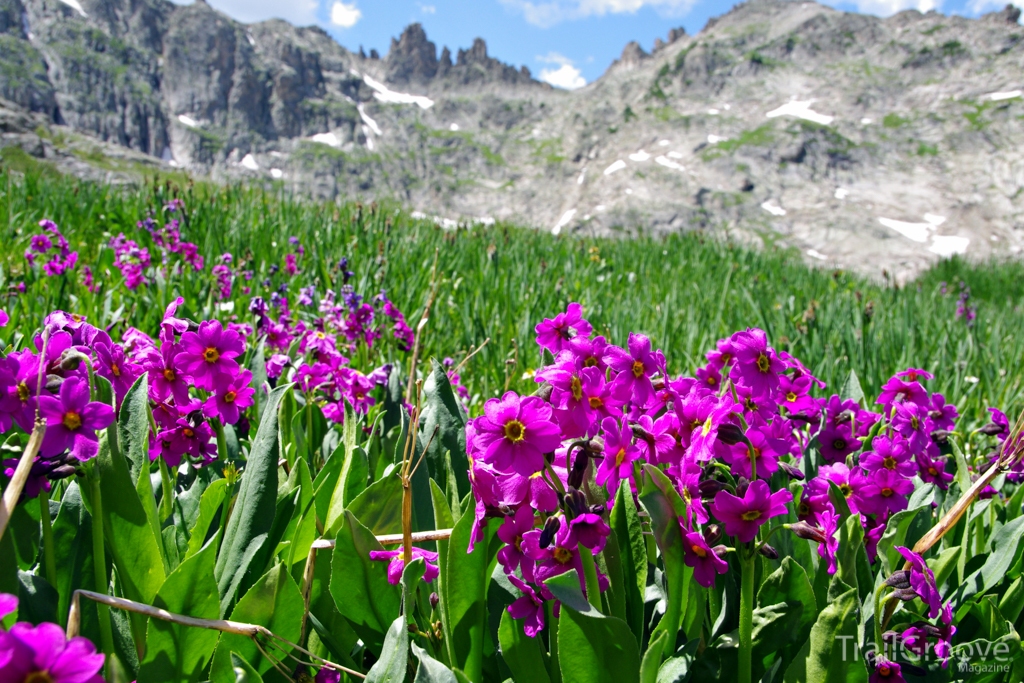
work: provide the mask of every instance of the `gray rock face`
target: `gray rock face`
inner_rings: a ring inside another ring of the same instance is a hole
[[[80,172],[70,153],[17,122],[29,122],[134,164],[164,164],[225,180],[275,183],[319,197],[394,197],[441,221],[510,219],[550,230],[600,235],[697,229],[718,232],[757,244],[797,246],[810,262],[905,278],[944,254],[1018,254],[1024,245],[1024,33],[1013,6],[975,20],[909,11],[883,20],[806,2],[753,0],[712,21],[695,37],[675,28],[649,53],[632,42],[602,78],[573,93],[554,89],[489,56],[482,38],[466,49],[438,51],[418,24],[407,28],[384,57],[349,53],[318,28],[298,28],[278,20],[243,26],[200,2],[182,7],[163,0],[0,0],[0,94],[6,127],[0,144],[17,144]]]

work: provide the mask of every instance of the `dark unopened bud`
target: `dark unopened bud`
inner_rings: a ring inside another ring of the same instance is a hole
[[[704,530],[704,538],[706,543],[710,546],[715,544],[721,539],[723,534],[722,529],[719,524],[708,524]]]
[[[601,504],[597,504],[590,506],[589,510],[590,514],[603,515],[607,510],[606,506]]]
[[[893,594],[899,599],[905,601],[909,601],[913,600],[918,597],[917,593],[914,589],[910,588],[903,588],[896,590]]]
[[[67,465],[62,465],[54,469],[47,475],[50,480],[55,481],[73,476],[77,470],[75,466],[69,464]]]
[[[585,449],[582,448],[577,451],[569,474],[567,480],[567,484],[570,488],[577,489],[581,488],[584,480],[587,467],[589,463],[589,455]]]
[[[745,496],[746,491],[750,484],[750,481],[743,477],[740,477],[736,484],[736,490],[735,495],[741,498]]]
[[[988,423],[982,427],[979,431],[984,434],[991,436],[996,436],[1002,434],[1005,428],[1002,426],[995,423]]]
[[[885,581],[885,585],[899,589],[910,588],[910,575],[912,573],[908,570],[900,570],[895,572]]]
[[[532,394],[547,402],[549,401],[554,387],[549,383],[545,382]],[[508,361],[513,364],[516,361]]]
[[[798,537],[803,539],[810,540],[820,543],[824,543],[826,538],[822,530],[803,521],[801,521],[789,525],[789,529]]]
[[[58,393],[63,382],[63,378],[57,375],[47,375],[45,379],[45,387],[48,392]]]
[[[411,623],[407,625],[407,628],[408,632],[414,634],[418,632],[418,627],[415,623]]]
[[[779,554],[777,550],[767,544],[763,544],[758,548],[758,552],[762,555],[769,559],[775,560],[779,559]]]
[[[835,417],[834,423],[838,425],[847,423],[852,421],[855,415],[851,410],[847,409],[842,411]]]
[[[798,468],[790,464],[782,462],[779,462],[779,467],[786,475],[792,479],[801,481],[805,479],[804,473]]]
[[[719,426],[718,433],[718,439],[729,446],[748,441],[739,426],[727,423]]]
[[[558,517],[549,517],[546,521],[539,538],[538,543],[539,547],[543,549],[551,545],[560,527],[560,521]]]
[[[702,481],[697,487],[702,498],[706,498],[714,496],[718,492],[725,488],[725,484],[720,481],[711,479],[711,480]]]
[[[432,609],[436,609],[438,605],[440,600],[439,596],[437,592],[431,592],[429,599],[430,604]]]
[[[64,371],[74,371],[78,369],[83,362],[87,362],[88,358],[80,352],[73,349],[67,349],[62,353],[59,364],[60,369]]]
[[[574,519],[581,514],[585,514],[588,510],[588,506],[585,495],[577,489],[570,488],[563,498],[566,514],[569,519]]]
[[[645,441],[651,444],[654,440],[654,436],[638,424],[631,425],[631,430],[634,437]]]
[[[199,328],[199,324],[195,321],[188,319],[184,319],[188,326],[188,331],[193,332],[198,332]]]
[[[948,444],[948,439],[952,432],[945,430],[936,430],[931,433],[931,437],[932,441],[938,445],[943,446]]]

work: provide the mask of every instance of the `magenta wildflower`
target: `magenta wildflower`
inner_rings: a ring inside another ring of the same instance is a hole
[[[160,348],[150,347],[141,353],[141,365],[148,375],[149,396],[154,401],[158,403],[173,399],[178,405],[186,405],[189,401],[190,377],[180,369],[178,360],[181,349],[180,345],[176,343],[165,341]]]
[[[26,623],[17,623],[7,632],[0,632],[0,662],[7,661],[2,666],[1,680],[5,683],[104,683],[100,673],[106,657],[97,651],[88,639],[82,637],[66,638],[63,629],[55,623],[44,623],[36,626]]]
[[[912,403],[920,405],[928,405],[928,395],[925,389],[916,381],[905,381],[897,377],[889,379],[883,387],[877,400],[877,404],[884,405],[888,409],[895,403]]]
[[[393,585],[399,585],[405,565],[404,560],[404,550],[388,551],[374,551],[369,552],[370,559],[376,561],[389,561],[387,572],[388,582]],[[438,553],[412,547],[412,560],[423,558],[426,567],[423,577],[424,582],[432,582],[439,574],[439,569],[437,565]]]
[[[101,402],[90,402],[89,388],[86,382],[77,378],[68,378],[61,384],[59,397],[43,396],[39,399],[40,414],[46,420],[47,428],[40,451],[42,457],[52,457],[69,449],[72,456],[81,461],[89,460],[97,454],[99,441],[95,431],[108,427],[114,420],[114,412],[112,407]]]
[[[772,493],[767,483],[759,479],[750,483],[742,499],[724,490],[717,493],[711,506],[711,510],[715,517],[725,524],[725,530],[728,535],[736,536],[739,542],[744,543],[754,540],[760,527],[772,517],[786,514],[786,504],[792,501],[792,494],[785,489]]]
[[[853,436],[849,422],[831,426],[827,426],[818,433],[819,450],[823,458],[830,463],[842,462],[850,454],[862,448],[862,442]]]
[[[526,533],[533,530],[535,519],[533,511],[529,505],[521,505],[513,515],[506,516],[497,533],[499,538],[505,545],[498,551],[497,558],[506,574],[513,574],[518,568],[522,568],[523,575],[529,582],[533,577],[533,562],[524,553],[522,547],[523,538]]]
[[[784,407],[790,415],[801,414],[810,415],[818,413],[818,404],[810,395],[810,391],[813,381],[813,377],[809,375],[791,378],[783,374],[779,379],[779,393],[778,401],[780,407]]]
[[[177,360],[181,362],[184,372],[192,376],[196,387],[207,390],[215,390],[224,376],[230,377],[238,372],[238,364],[234,359],[244,353],[245,349],[241,336],[236,332],[225,330],[219,321],[205,321],[200,324],[197,332],[185,332],[181,339],[182,350]]]
[[[877,656],[874,661],[873,670],[869,678],[869,683],[907,683],[901,672],[901,666],[897,663],[891,661],[881,656]]]
[[[640,457],[640,451],[632,442],[632,431],[625,423],[620,427],[619,421],[613,418],[605,418],[602,422],[602,429],[604,436],[604,458],[598,468],[596,475],[596,481],[598,485],[606,486],[609,491],[616,491],[622,479],[632,480],[633,468],[632,463]]]
[[[928,616],[931,620],[937,617],[942,607],[942,601],[936,585],[934,574],[921,555],[903,546],[895,546],[895,548],[911,566],[910,570],[909,581],[912,589],[928,608]]]
[[[566,312],[556,315],[554,319],[545,319],[535,327],[537,344],[555,355],[568,348],[571,341],[577,337],[589,337],[593,327],[582,316],[582,306],[578,303],[573,302],[568,305]]]
[[[898,403],[893,406],[895,411],[892,417],[892,427],[908,441],[909,446],[912,451],[923,450],[928,442],[931,429],[931,423],[928,416],[929,410],[925,405],[910,403]]]
[[[694,568],[694,578],[698,584],[706,588],[710,588],[714,586],[717,574],[725,574],[728,570],[728,563],[720,557],[707,543],[703,535],[697,532],[689,532],[684,534],[684,561],[686,565]]]
[[[93,349],[95,356],[95,369],[97,374],[111,382],[119,406],[130,388],[142,373],[142,369],[135,363],[126,357],[123,347],[119,344],[112,343],[107,333],[101,333],[96,337]]]
[[[884,468],[873,472],[857,493],[857,506],[861,512],[883,516],[904,510],[908,504],[908,496],[913,492],[914,486],[912,482],[895,471]]]
[[[544,601],[539,597],[534,589],[514,575],[508,578],[512,584],[524,594],[511,603],[507,609],[510,616],[515,619],[524,620],[524,632],[529,637],[536,637],[544,628],[545,623],[544,608]]]
[[[917,472],[917,466],[905,440],[897,434],[891,439],[884,435],[876,436],[872,442],[873,450],[862,455],[860,462],[863,468],[870,474],[882,469],[891,470],[904,477],[913,477]]]
[[[238,422],[242,412],[253,404],[255,391],[250,385],[253,375],[247,370],[242,370],[239,374],[233,377],[230,382],[222,383],[218,388],[217,392],[206,401],[203,408],[204,414],[208,417],[217,417],[224,424],[234,424]]]
[[[646,335],[630,333],[628,341],[628,352],[618,347],[609,346],[604,362],[617,373],[613,383],[618,386],[629,388],[632,401],[640,407],[646,407],[655,394],[651,376],[657,373],[664,365],[664,359],[660,351],[651,352],[651,341]]]
[[[955,404],[947,404],[944,396],[940,393],[934,393],[932,396],[931,408],[929,412],[929,416],[932,420],[934,429],[952,431],[955,429],[955,421],[960,417]]]
[[[749,388],[755,396],[772,395],[779,388],[781,374],[785,369],[785,365],[778,357],[774,350],[768,346],[766,333],[762,330],[751,328],[745,331],[734,334],[730,341],[735,357],[735,362],[730,374],[736,383]]]
[[[340,671],[326,667],[322,667],[317,673],[314,679],[314,683],[340,683],[342,674]]]
[[[475,420],[478,446],[483,450],[483,460],[503,472],[514,471],[526,477],[542,470],[545,464],[544,455],[555,451],[561,441],[560,429],[552,422],[551,408],[538,397],[521,397],[513,392],[508,392],[500,399],[489,399],[484,406],[485,414]]]
[[[817,515],[825,541],[819,544],[817,551],[820,557],[828,561],[828,574],[835,574],[837,570],[837,555],[839,543],[839,539],[837,535],[838,529],[839,515],[834,512],[831,505]]]

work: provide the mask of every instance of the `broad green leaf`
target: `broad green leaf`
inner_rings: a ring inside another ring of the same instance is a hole
[[[681,627],[689,592],[687,582],[692,577],[693,569],[685,566],[682,533],[678,518],[686,515],[686,506],[666,475],[652,465],[644,465],[644,474],[649,480],[640,498],[651,519],[651,527],[663,560],[668,595],[666,612],[656,629],[665,631],[669,637],[665,645],[665,652],[675,652],[676,637]]]
[[[265,346],[266,339],[265,336],[260,338],[255,350],[252,355],[247,366],[250,371],[252,376],[250,385],[255,391],[253,396],[254,402],[254,413],[258,422],[262,417],[263,408],[266,402],[264,398],[267,380]]]
[[[185,626],[150,618],[146,639],[146,653],[139,672],[139,683],[161,683],[165,681],[182,681],[195,682],[202,679],[205,666],[217,646],[219,633],[213,630]],[[219,593],[213,573],[218,545],[215,538],[199,552],[182,563],[166,580],[155,598],[153,605],[173,613],[201,619],[218,619],[220,611]]]
[[[371,652],[380,653],[387,629],[399,613],[400,605],[400,592],[398,587],[390,585],[387,580],[387,562],[369,560],[370,550],[384,550],[372,533],[357,520],[349,511],[342,516],[342,523],[336,537],[336,545],[333,553],[330,592],[340,613],[349,621]]]
[[[221,614],[225,614],[234,602],[240,585],[252,560],[264,542],[273,525],[275,512],[278,475],[278,411],[282,398],[290,390],[290,385],[281,385],[272,391],[242,475],[239,492],[223,538],[221,551],[217,559],[215,574],[221,596]]]
[[[1001,549],[990,554],[984,564],[965,579],[959,587],[953,600],[954,605],[958,605],[958,616],[964,609],[965,603],[973,596],[985,593],[999,584],[1006,576],[1007,572],[1015,562],[1020,553],[1021,540],[1024,535],[1024,516],[1011,521],[996,531],[992,539],[992,547]]]
[[[562,603],[557,635],[558,661],[563,683],[639,683],[641,662],[639,649],[634,636],[626,623],[614,617],[605,616],[590,606],[579,587],[579,576],[573,570],[544,582]],[[655,636],[667,644],[674,634],[662,633]]]
[[[105,545],[118,571],[118,577],[127,598],[150,605],[166,577],[159,539],[153,534],[153,530],[128,469],[128,464],[124,457],[114,453],[108,439],[101,439],[100,448],[97,458],[97,472],[102,499]]]
[[[859,378],[855,370],[851,369],[843,388],[842,395],[843,397],[854,401],[858,403],[864,403],[865,395],[860,383]]]
[[[427,455],[434,478],[444,482],[445,477],[440,477],[436,474],[442,469],[444,462],[443,456],[446,450],[452,455],[450,462],[458,483],[459,495],[464,495],[470,491],[468,475],[469,463],[466,454],[466,441],[465,433],[466,417],[462,407],[453,391],[445,369],[437,360],[431,358],[432,370],[423,385],[424,406],[422,416],[422,428],[419,436],[421,450],[437,427],[437,433],[430,445]]]
[[[903,559],[894,546],[908,546],[907,539],[907,534],[915,520],[921,512],[930,515],[930,505],[902,511],[891,516],[887,521],[885,530],[877,546],[878,558],[885,574],[889,575],[903,564]]]
[[[328,518],[331,502],[344,462],[344,442],[335,448],[335,450],[325,463],[313,482],[315,494],[315,505],[316,515],[326,532],[327,526],[324,521]]]
[[[144,372],[128,391],[123,400],[117,420],[118,436],[122,453],[128,459],[130,471],[131,481],[138,481],[140,474],[144,471],[148,474],[150,463],[148,451],[148,442],[150,430],[148,411],[148,375]]]
[[[457,683],[456,676],[450,669],[440,662],[433,658],[423,649],[414,643],[411,646],[413,653],[419,661],[419,666],[413,683]]]
[[[233,651],[230,656],[233,673],[235,677],[234,683],[263,683],[263,679],[260,675],[243,657]]]
[[[386,477],[375,482],[364,490],[349,503],[347,510],[376,535],[402,533],[402,483],[398,472],[394,471]],[[330,531],[334,531],[340,523],[340,516]]]
[[[263,625],[276,635],[293,643],[299,640],[303,609],[302,595],[284,565],[278,564],[265,574],[237,603],[231,613],[230,619],[237,622]],[[259,674],[265,674],[273,667],[273,663],[262,656],[255,642],[250,638],[236,634],[224,633],[220,637],[210,670],[210,680],[214,683],[235,683],[230,654],[237,653],[253,666]],[[276,643],[282,647],[288,648],[281,643]],[[272,418],[265,417],[265,423]],[[278,651],[278,656],[285,656]]]
[[[57,574],[57,589],[59,597],[58,614],[67,615],[70,609],[73,591],[80,588],[93,589],[92,534],[92,520],[90,515],[86,512],[78,481],[71,481],[68,486],[61,501],[61,506],[52,528]],[[16,587],[6,592],[13,592]]]
[[[342,512],[349,507],[363,491],[367,490],[367,483],[369,476],[369,465],[366,453],[361,447],[356,446],[351,451],[335,454],[342,457],[340,474],[331,498],[325,522],[325,529],[336,531]]]
[[[659,631],[650,643],[642,658],[640,670],[640,679],[641,683],[657,683],[658,675],[664,652],[664,647],[667,641],[668,635],[665,631]]]
[[[821,611],[812,628],[806,649],[800,652],[786,671],[784,680],[788,683],[858,683],[867,680],[865,664],[858,649],[859,643],[858,625],[860,604],[856,588],[848,586],[835,575],[828,590],[828,603]]]
[[[388,629],[381,656],[369,671],[366,678],[366,683],[401,683],[405,681],[408,661],[409,641],[409,635],[405,617],[399,615]]]
[[[758,592],[757,605],[754,615],[753,641],[754,651],[754,677],[759,679],[766,667],[770,667],[781,661],[781,670],[785,671],[808,637],[818,615],[813,589],[803,568],[790,557],[784,557],[779,568],[763,580]]]
[[[1011,622],[1015,622],[1024,608],[1024,577],[1018,577],[1009,587],[1000,599],[999,606],[999,611],[1005,618]]]
[[[483,539],[477,542],[472,553],[467,553],[475,517],[467,513],[456,523],[449,544],[447,556],[447,573],[442,600],[448,602],[446,611],[451,638],[449,644],[452,665],[463,670],[472,681],[482,680],[482,663],[487,626],[486,597],[490,574],[490,568],[496,549],[491,548],[494,535],[493,525],[486,529]]]
[[[221,509],[230,489],[227,479],[218,479],[210,484],[204,492],[200,500],[199,511],[195,524],[190,531],[190,536],[186,558],[192,557],[203,547],[211,525]]]
[[[522,621],[513,619],[507,612],[503,610],[499,630],[499,640],[502,657],[512,673],[515,681],[529,681],[537,683],[550,683],[550,679],[545,661],[545,653],[541,645],[540,637],[530,638],[524,633]]]
[[[641,523],[628,481],[623,480],[617,492],[610,519],[612,531],[616,541],[613,551],[617,550],[619,564],[623,582],[621,586],[613,584],[611,588],[613,605],[621,599],[624,614],[613,612],[628,623],[639,644],[643,638],[644,603],[643,598],[647,582],[648,563]],[[611,567],[615,559],[611,558],[606,560]]]

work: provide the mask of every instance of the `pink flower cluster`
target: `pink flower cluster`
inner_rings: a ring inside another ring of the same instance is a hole
[[[950,479],[940,447],[958,415],[941,394],[929,394],[919,382],[932,377],[921,369],[903,371],[883,386],[877,414],[850,400],[816,398],[812,391],[826,387],[798,359],[772,348],[764,331],[749,328],[720,341],[694,376],[670,377],[664,356],[645,335],[632,333],[625,348],[612,345],[583,318],[581,305],[572,303],[565,312],[536,326],[537,341],[555,360],[535,374],[542,388],[532,397],[509,393],[486,402],[483,415],[467,424],[467,446],[476,505],[475,543],[490,517],[502,520],[497,532],[504,544],[498,560],[523,595],[510,610],[532,636],[543,626],[543,602],[554,599],[543,583],[547,578],[576,568],[584,591],[580,552],[600,553],[610,530],[605,518],[622,481],[636,493],[641,464],[658,467],[669,477],[687,507],[679,521],[686,561],[699,584],[710,587],[726,569],[724,536],[737,544],[756,543],[761,553],[772,555],[761,528],[774,518],[800,537],[814,541],[831,574],[837,570],[839,514],[829,497],[829,482],[836,483],[865,527],[871,561],[888,516],[907,507],[914,475],[944,488]],[[824,462],[814,477],[800,485],[816,468],[806,455],[816,450]],[[582,485],[591,477],[608,495]],[[794,511],[801,522],[786,523]],[[601,590],[608,582],[598,574]]]
[[[0,625],[0,681],[10,683],[104,683],[101,674],[105,659],[103,653],[97,653],[93,644],[84,637],[66,638],[63,629],[55,623],[43,623],[35,626],[27,622],[18,622],[6,631]],[[0,594],[0,620],[13,613],[18,607],[18,598],[8,594]]]
[[[29,247],[24,253],[24,257],[30,266],[41,263],[44,274],[51,277],[58,276],[74,269],[78,258],[78,253],[71,250],[68,242],[54,221],[44,219],[39,222],[42,232],[31,237]]]

